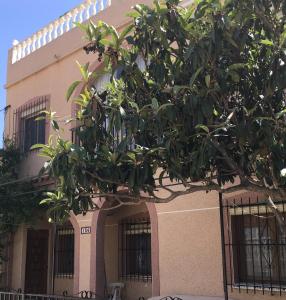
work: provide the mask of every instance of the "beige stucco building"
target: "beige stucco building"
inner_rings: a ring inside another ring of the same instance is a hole
[[[98,211],[90,212],[85,215],[71,216],[69,223],[63,226],[56,226],[48,222],[45,216],[39,216],[39,222],[32,226],[24,224],[19,227],[13,238],[8,250],[9,262],[0,269],[2,287],[29,293],[79,295],[83,291],[90,291],[100,296],[105,295],[110,283],[122,282],[125,286],[122,290],[122,298],[127,300],[169,295],[191,295],[224,297],[226,285],[231,299],[267,300],[279,298],[286,299],[286,247],[284,243],[285,236],[280,237],[273,221],[255,221],[254,213],[265,216],[269,215],[266,208],[259,202],[264,198],[243,192],[229,196],[229,202],[225,198],[223,203],[230,203],[221,208],[224,230],[221,229],[219,194],[212,192],[208,193],[202,192],[180,197],[168,204],[144,204],[132,207],[125,207],[112,211]],[[74,106],[65,100],[66,91],[70,84],[80,77],[75,61],[82,63],[91,62],[90,69],[95,70],[101,66],[95,57],[86,55],[82,48],[85,43],[82,38],[82,32],[77,28],[72,28],[72,20],[84,21],[90,17],[96,21],[101,20],[113,24],[118,30],[128,23],[127,13],[138,0],[119,0],[110,2],[101,0],[99,1],[85,1],[84,4],[39,31],[28,40],[16,44],[9,52],[6,89],[7,93],[7,109],[5,123],[5,136],[15,139],[25,154],[21,167],[21,177],[26,178],[36,175],[43,162],[36,150],[28,150],[32,143],[46,142],[51,130],[45,122],[33,122],[42,109],[50,109],[57,112],[65,129],[61,134],[68,139],[72,139],[72,128],[70,124],[64,126],[64,121],[73,114]],[[49,182],[44,181],[36,183],[40,186],[48,186]],[[151,0],[141,0],[147,4],[152,4]],[[269,233],[270,229],[275,231],[274,237]]]

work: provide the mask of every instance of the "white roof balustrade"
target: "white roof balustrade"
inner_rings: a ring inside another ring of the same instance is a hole
[[[31,36],[23,41],[19,42],[16,40],[13,41],[12,64],[17,62],[30,54],[56,39],[60,36],[69,31],[75,26],[75,22],[83,23],[91,17],[94,16],[111,5],[111,0],[85,0],[84,2],[63,15],[35,33]]]

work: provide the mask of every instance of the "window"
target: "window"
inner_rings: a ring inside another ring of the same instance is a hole
[[[261,289],[264,291],[280,291],[280,294],[286,290],[286,237],[279,226],[276,218],[265,202],[249,199],[248,201],[240,200],[233,200],[223,205],[223,219],[225,254],[225,258],[224,265],[226,273],[226,284],[241,289],[252,290]],[[286,203],[279,203],[278,207],[282,215],[286,217],[284,205],[286,209]]]
[[[151,228],[149,219],[138,221],[133,221],[122,223],[120,231],[121,235],[120,255],[121,265],[121,277],[128,279],[134,279],[151,280],[152,276],[151,265]]]
[[[34,100],[30,101],[26,104],[17,109],[14,114],[14,134],[16,143],[19,147],[22,152],[28,152],[32,145],[39,143],[45,143],[46,139],[46,122],[43,118],[42,120],[37,120],[37,118],[43,116],[42,111],[47,109],[48,101],[48,96],[39,97]]]
[[[74,273],[74,231],[72,227],[69,226],[57,228],[56,232],[55,255],[55,276],[57,277],[72,278]]]
[[[270,214],[262,214],[258,217],[251,215],[238,216],[233,218],[234,232],[234,239],[236,254],[237,266],[236,264],[237,281],[241,283],[249,283],[278,284],[280,283],[286,285],[285,261],[286,257],[286,249],[285,236],[282,235],[277,223],[276,218]]]
[[[35,116],[31,116],[24,118],[21,120],[23,125],[24,130],[23,141],[23,148],[24,152],[26,152],[35,144],[39,143],[44,144],[45,142],[45,120],[35,120],[42,115],[36,114]]]

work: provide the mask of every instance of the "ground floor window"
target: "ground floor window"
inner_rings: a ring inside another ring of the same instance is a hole
[[[284,292],[286,289],[286,237],[283,230],[279,225],[277,219],[265,201],[249,199],[238,199],[225,201],[222,208],[224,233],[224,240],[225,266],[227,284],[234,288],[254,290],[260,289],[268,291],[277,291]],[[279,203],[278,205],[282,218],[286,218],[284,205],[286,209],[286,203]]]
[[[243,283],[261,283],[270,285],[273,284],[281,284],[286,285],[286,244],[285,235],[281,233],[275,217],[270,214],[260,214],[260,216],[249,215],[233,217],[233,221],[234,233],[233,237],[234,243],[233,248],[236,265],[236,281]]]
[[[149,219],[143,219],[139,220],[131,220],[121,223],[120,228],[120,255],[119,259],[121,267],[120,270],[120,274],[122,278],[144,280],[151,280],[152,276],[151,263],[151,227]]]
[[[57,228],[56,232],[55,245],[55,276],[57,277],[72,278],[74,273],[74,229],[70,226],[63,226]]]

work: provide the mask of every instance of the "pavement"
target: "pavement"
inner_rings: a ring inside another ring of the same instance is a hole
[[[169,300],[181,300],[179,299],[186,300],[223,300],[226,298],[222,297],[214,297],[200,296],[182,295],[170,295],[166,296],[158,296],[149,298],[148,300],[162,300],[160,299]],[[229,300],[233,300],[231,299],[229,298]]]

